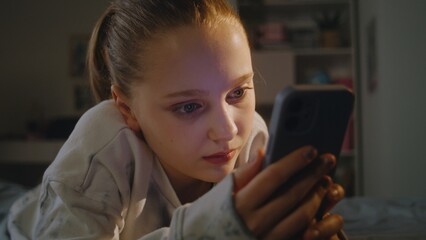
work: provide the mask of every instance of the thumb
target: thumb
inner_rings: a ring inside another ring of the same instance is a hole
[[[262,163],[264,159],[264,150],[259,148],[258,152],[257,157],[255,160],[248,163],[235,170],[233,173],[234,181],[234,193],[236,193],[245,186],[261,171],[262,167]]]

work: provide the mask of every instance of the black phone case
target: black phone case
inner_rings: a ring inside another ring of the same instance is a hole
[[[317,149],[319,154],[326,153],[331,153],[335,155],[338,160],[343,140],[353,110],[354,98],[352,91],[341,85],[295,85],[283,89],[276,97],[270,123],[269,130],[270,136],[265,156],[264,167],[279,159],[298,148],[307,145],[312,145]]]

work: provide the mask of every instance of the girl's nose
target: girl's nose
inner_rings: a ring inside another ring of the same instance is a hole
[[[230,141],[237,135],[238,129],[236,125],[233,116],[232,111],[229,106],[225,106],[217,108],[215,112],[210,119],[210,127],[208,131],[208,136],[211,140],[216,141]]]

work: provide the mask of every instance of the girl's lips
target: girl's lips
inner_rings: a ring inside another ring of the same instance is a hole
[[[226,163],[231,160],[234,156],[236,151],[235,150],[231,150],[227,152],[222,152],[213,154],[208,156],[205,156],[202,158],[211,163],[219,165],[222,164]]]

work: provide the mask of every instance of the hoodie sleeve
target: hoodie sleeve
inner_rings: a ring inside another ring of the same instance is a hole
[[[230,240],[245,239],[256,239],[246,227],[243,221],[239,216],[235,209],[233,199],[233,180],[232,175],[229,175],[218,184],[209,192],[191,204],[187,204],[175,210],[170,226],[171,227],[158,229],[140,239],[146,240],[151,239],[226,239]]]

